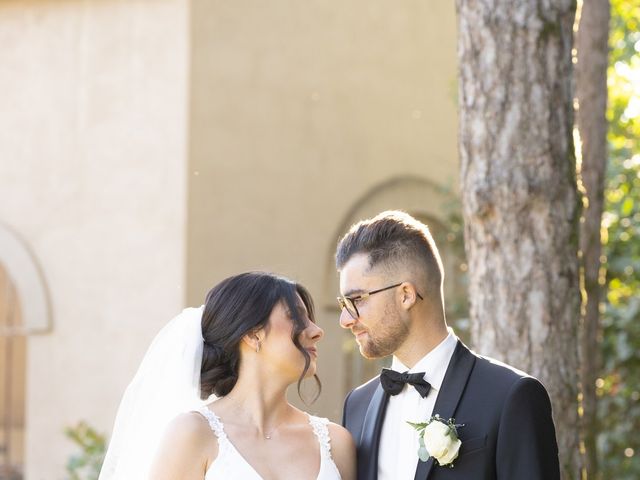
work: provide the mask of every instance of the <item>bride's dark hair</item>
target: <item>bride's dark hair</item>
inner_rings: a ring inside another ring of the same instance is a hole
[[[298,380],[298,394],[310,365],[310,355],[299,342],[299,335],[307,327],[306,320],[301,314],[297,294],[301,298],[306,308],[310,319],[315,322],[314,306],[311,295],[302,285],[280,276],[264,272],[249,272],[227,278],[211,289],[207,295],[202,320],[202,332],[204,340],[204,346],[201,370],[201,398],[206,399],[212,394],[220,397],[229,393],[237,382],[240,359],[240,342],[245,335],[266,326],[271,312],[278,302],[284,301],[290,313],[293,322],[292,341],[305,358],[305,366]],[[319,395],[320,383],[318,377],[314,375],[318,388],[318,393],[313,400]]]

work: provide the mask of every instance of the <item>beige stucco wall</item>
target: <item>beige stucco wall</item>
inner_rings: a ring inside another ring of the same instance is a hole
[[[428,1],[360,1],[336,2],[287,0],[274,2],[194,0],[193,4],[189,179],[188,263],[188,302],[200,303],[208,288],[223,277],[247,269],[269,269],[292,276],[311,288],[319,307],[319,321],[328,334],[321,347],[320,374],[324,382],[324,394],[313,410],[338,420],[345,380],[342,346],[344,337],[337,324],[329,268],[337,234],[354,212],[367,213],[384,208],[412,206],[419,213],[438,215],[443,212],[443,196],[436,193],[436,186],[455,188],[457,176],[455,82],[456,71],[454,3],[448,0]],[[400,187],[387,195],[385,185],[398,176],[425,186],[417,198]]]
[[[186,207],[185,176],[188,55],[188,2],[184,0],[0,1],[0,211],[0,220],[23,238],[39,262],[49,289],[53,313],[52,331],[28,339],[27,408],[27,480],[50,480],[64,478],[64,464],[73,446],[63,438],[63,428],[85,418],[102,431],[110,431],[118,400],[155,330],[183,305]],[[20,292],[22,302],[29,302],[29,292]]]

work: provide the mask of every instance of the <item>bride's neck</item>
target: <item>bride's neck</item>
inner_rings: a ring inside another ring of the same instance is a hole
[[[291,412],[291,407],[287,401],[286,394],[288,383],[275,377],[253,369],[241,370],[235,387],[220,402],[224,405],[225,409],[239,421],[254,424],[260,430],[269,430],[273,425],[283,421],[286,416]]]

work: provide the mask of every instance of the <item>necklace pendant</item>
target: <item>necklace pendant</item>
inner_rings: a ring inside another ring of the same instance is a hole
[[[265,436],[264,438],[268,440],[272,439],[271,438],[271,435],[265,435]]]

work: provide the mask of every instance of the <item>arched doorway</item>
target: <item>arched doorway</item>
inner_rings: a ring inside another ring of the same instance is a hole
[[[457,205],[457,196],[452,192],[425,179],[414,177],[397,177],[389,180],[373,188],[354,205],[340,224],[334,238],[339,238],[347,230],[350,225],[364,218],[369,218],[382,211],[396,209],[405,211],[429,226],[442,257],[445,271],[445,280],[444,291],[447,319],[453,325],[457,335],[466,340],[468,328],[466,293],[466,280],[462,234],[462,225]],[[351,334],[347,331],[335,332],[342,340],[339,349],[343,353],[340,366],[342,384],[339,393],[342,397],[353,388],[378,374],[381,367],[390,364],[391,359],[367,360],[361,356]],[[334,243],[327,255],[325,286],[323,294],[322,314],[329,318],[338,318],[339,312],[335,299],[339,286],[334,264]],[[336,322],[325,322],[338,330]]]
[[[25,422],[25,410],[26,350],[27,346],[25,330],[22,321],[20,304],[17,294],[15,285],[4,266],[0,263],[0,480],[16,480],[23,479]]]

